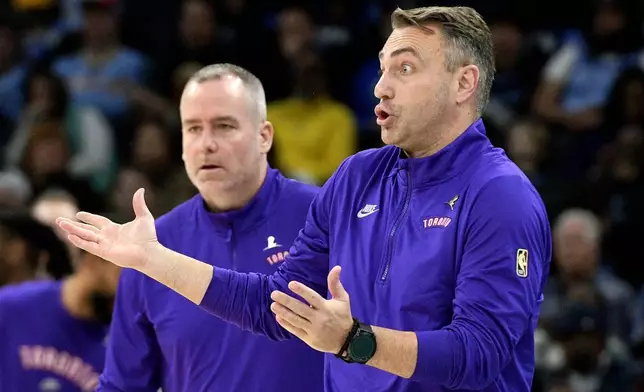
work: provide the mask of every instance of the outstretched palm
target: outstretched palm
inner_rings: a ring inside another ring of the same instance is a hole
[[[117,224],[105,217],[84,212],[80,212],[76,215],[81,222],[77,222],[62,218],[58,218],[57,223],[68,235],[69,241],[77,247],[122,267],[131,268],[137,268],[144,262],[149,249],[158,243],[155,227],[154,218],[145,203],[143,189],[139,189],[133,196],[133,206],[136,218],[132,221],[124,224]]]

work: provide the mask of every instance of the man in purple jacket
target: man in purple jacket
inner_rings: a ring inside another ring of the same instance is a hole
[[[307,211],[319,188],[284,178],[278,171],[268,167],[267,154],[272,145],[273,128],[266,118],[266,103],[261,82],[248,71],[230,64],[216,64],[201,69],[187,83],[180,104],[182,124],[182,155],[188,177],[199,191],[197,195],[156,220],[157,240],[168,248],[222,268],[248,273],[270,274],[275,272],[288,253],[288,248],[305,222]],[[308,348],[303,342],[296,340],[283,344],[248,332],[211,316],[168,288],[131,269],[123,272],[119,285],[105,367],[100,380],[99,391],[157,391],[160,387],[170,392],[277,390],[287,392],[300,392],[305,379],[309,392],[321,392],[323,388],[323,355]]]
[[[137,219],[119,226],[100,216],[79,213],[86,226],[59,219],[73,244],[129,268],[136,269],[178,292],[219,318],[279,341],[295,336],[325,354],[325,391],[489,391],[530,392],[534,369],[534,334],[551,256],[550,230],[544,205],[530,181],[502,152],[490,144],[480,117],[487,101],[495,70],[490,31],[480,15],[468,7],[429,7],[410,10],[396,10],[392,16],[393,31],[379,56],[382,74],[374,92],[380,101],[375,110],[386,147],[361,152],[344,161],[314,200],[304,226],[279,270],[272,275],[248,274],[217,268],[159,245],[141,190],[134,194],[133,204]]]

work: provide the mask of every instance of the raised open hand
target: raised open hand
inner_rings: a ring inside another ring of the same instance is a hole
[[[154,218],[147,206],[144,199],[144,191],[141,187],[133,196],[133,206],[135,214],[134,220],[124,224],[117,224],[105,217],[85,212],[80,212],[76,215],[80,222],[76,222],[65,218],[58,218],[56,222],[60,228],[67,232],[69,241],[77,247],[111,262],[122,267],[135,269],[143,265],[150,249],[158,244],[155,227]]]

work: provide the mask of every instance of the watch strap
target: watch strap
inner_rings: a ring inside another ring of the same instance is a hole
[[[341,348],[337,354],[335,354],[336,357],[345,361],[346,362],[352,362],[348,355],[347,351],[350,344],[353,338],[356,334],[360,326],[360,322],[355,318],[353,318],[353,323],[352,327],[345,340]]]

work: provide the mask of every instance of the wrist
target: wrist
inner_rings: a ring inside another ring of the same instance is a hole
[[[159,269],[159,265],[163,262],[164,258],[164,254],[168,251],[165,247],[157,241],[155,241],[146,246],[143,251],[141,256],[139,257],[140,263],[134,269],[146,275],[150,276],[150,274]]]
[[[356,363],[365,364],[375,355],[377,347],[376,338],[371,326],[363,323],[354,318],[352,327],[344,343],[336,355],[336,357],[348,363]]]

